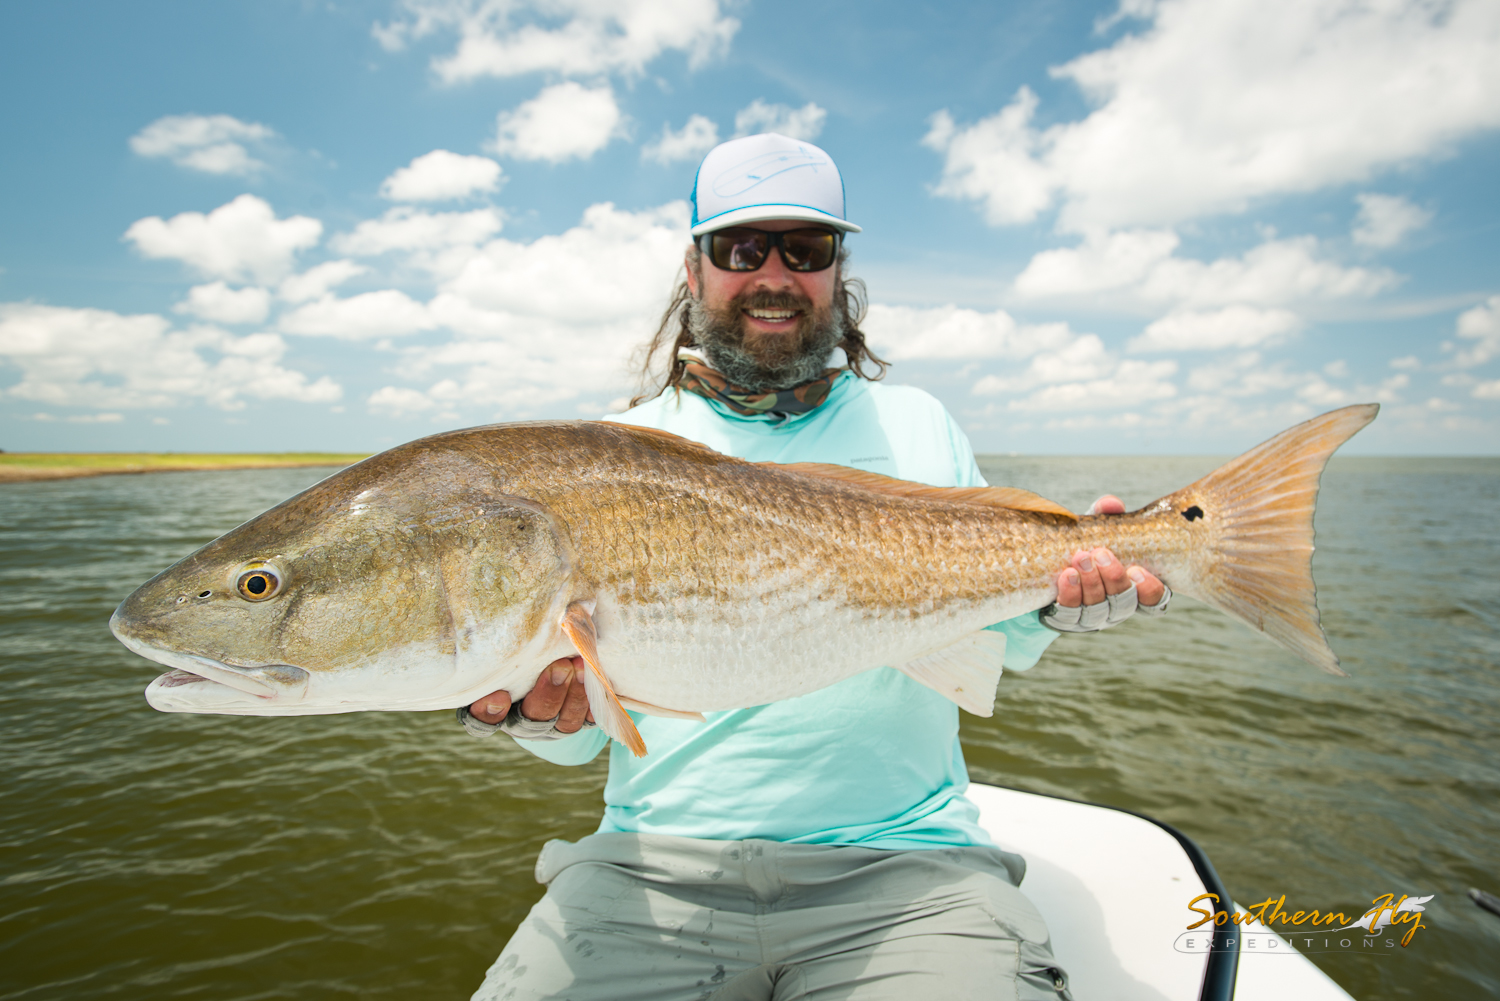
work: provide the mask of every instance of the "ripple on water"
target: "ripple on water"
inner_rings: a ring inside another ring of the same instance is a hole
[[[104,624],[117,601],[148,576],[324,473],[281,469],[123,477],[0,486],[0,746],[5,764],[0,855],[0,998],[428,998],[466,996],[537,895],[531,865],[545,839],[585,835],[598,822],[604,763],[568,770],[544,764],[505,742],[467,739],[444,712],[276,719],[194,717],[150,712],[140,692],[157,670],[117,645]],[[1317,566],[1325,624],[1352,678],[1322,676],[1204,606],[1183,600],[1165,620],[1059,641],[1037,670],[1004,678],[994,719],[964,717],[962,735],[975,778],[1138,809],[1180,826],[1201,842],[1240,901],[1275,895],[1358,911],[1378,892],[1437,892],[1425,940],[1387,959],[1318,957],[1335,978],[1360,999],[1500,994],[1493,965],[1500,925],[1461,896],[1468,885],[1500,885],[1500,774],[1492,749],[1500,745],[1500,532],[1483,518],[1500,486],[1500,464],[1492,460],[1334,460],[1320,507]],[[1209,472],[1214,459],[986,459],[991,481],[1023,484],[1080,510],[1107,488],[1137,506]]]

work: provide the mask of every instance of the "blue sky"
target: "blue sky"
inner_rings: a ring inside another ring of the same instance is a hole
[[[959,419],[980,451],[1040,453],[1234,452],[1302,418],[1345,403],[1380,400],[1385,412],[1348,450],[1376,454],[1496,454],[1500,445],[1500,10],[1492,1],[1126,0],[1122,3],[832,4],[710,0],[416,0],[344,3],[63,3],[0,7],[0,123],[0,446],[8,450],[372,450],[448,427],[510,419],[599,416],[634,390],[630,353],[653,330],[685,245],[686,196],[705,143],[771,127],[816,141],[840,162],[855,223],[852,267],[870,286],[870,338],[896,364],[889,378],[933,391]]]

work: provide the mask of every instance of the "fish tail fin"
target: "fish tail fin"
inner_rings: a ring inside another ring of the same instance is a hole
[[[1373,420],[1379,410],[1378,403],[1343,407],[1288,429],[1163,501],[1190,520],[1196,515],[1213,535],[1212,554],[1197,563],[1197,572],[1183,591],[1230,615],[1331,674],[1344,675],[1322,629],[1311,568],[1314,538],[1313,515],[1321,475],[1332,452]]]

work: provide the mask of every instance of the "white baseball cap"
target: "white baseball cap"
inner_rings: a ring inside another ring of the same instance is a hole
[[[816,145],[774,133],[767,133],[735,139],[718,145],[707,154],[698,169],[691,198],[693,208],[691,233],[694,237],[720,229],[761,221],[791,219],[822,223],[846,232],[860,232],[862,228],[846,221],[844,189],[840,172],[829,155]]]

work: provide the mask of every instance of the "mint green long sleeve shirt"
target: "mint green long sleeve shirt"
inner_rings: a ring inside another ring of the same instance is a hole
[[[796,843],[850,844],[886,850],[992,844],[977,822],[977,810],[963,795],[969,781],[958,737],[958,709],[953,703],[887,666],[869,671],[805,696],[756,707],[707,714],[706,723],[631,714],[651,752],[637,759],[624,746],[612,745],[601,832],[632,832],[727,840],[757,838]],[[668,431],[751,461],[834,463],[937,486],[984,486],[969,443],[941,403],[920,389],[867,382],[846,372],[837,379],[825,404],[806,414],[783,419],[742,416],[698,395],[669,391],[611,420]],[[988,627],[1006,634],[1005,667],[1014,671],[1031,668],[1056,635],[1031,614]],[[590,729],[557,741],[517,741],[537,757],[572,766],[592,760],[610,741],[600,729]]]

